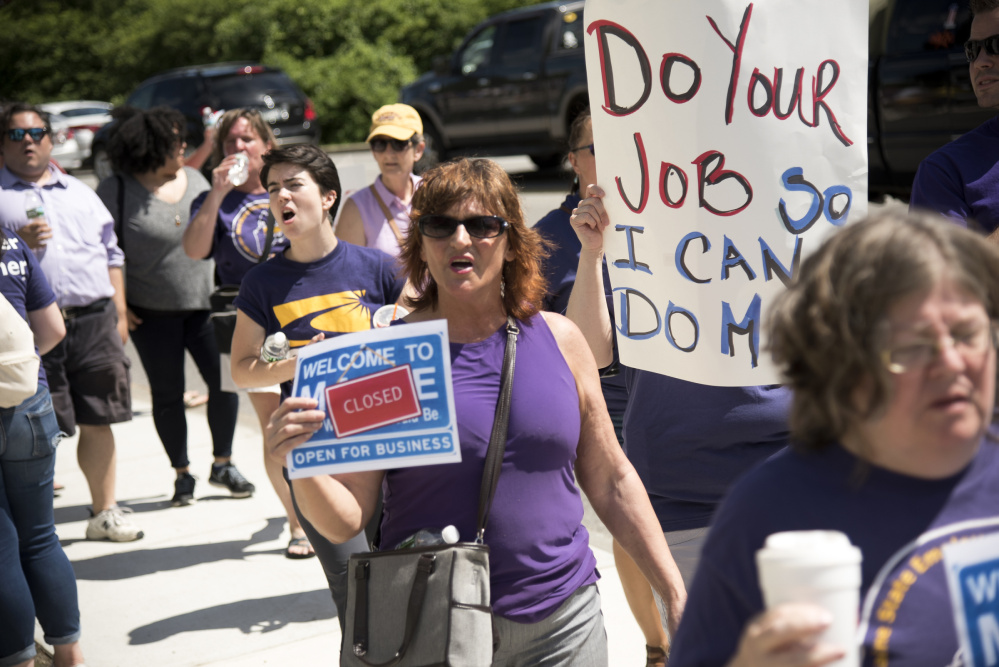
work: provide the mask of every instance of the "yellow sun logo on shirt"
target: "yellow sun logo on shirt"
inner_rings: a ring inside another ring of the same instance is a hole
[[[337,334],[368,330],[371,326],[371,313],[369,308],[361,302],[361,298],[366,294],[366,290],[354,290],[317,296],[281,304],[273,308],[274,314],[282,328],[299,319],[310,318],[309,323],[315,330],[330,334]],[[308,344],[310,339],[288,341],[291,346],[296,347]]]

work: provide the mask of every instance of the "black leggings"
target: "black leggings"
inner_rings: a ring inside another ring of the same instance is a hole
[[[208,386],[207,416],[213,442],[213,456],[226,458],[231,456],[239,402],[237,394],[221,391],[219,355],[208,311],[156,311],[130,306],[134,314],[144,321],[130,334],[150,383],[154,425],[173,468],[186,468],[189,464],[187,449],[187,425],[183,396],[185,389],[185,349],[190,352],[202,377]]]

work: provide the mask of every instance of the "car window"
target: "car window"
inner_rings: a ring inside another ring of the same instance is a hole
[[[83,108],[76,108],[63,110],[60,114],[66,117],[76,117],[81,116],[106,114],[110,112],[107,109],[99,107],[85,107]]]
[[[560,51],[571,50],[582,48],[583,40],[583,19],[582,12],[567,12],[563,17],[563,21],[560,27],[560,37],[556,47]]]
[[[151,108],[152,104],[152,96],[155,88],[155,84],[148,84],[138,87],[127,100],[127,105],[143,109]]]
[[[248,106],[261,106],[264,95],[296,98],[300,97],[298,89],[288,76],[282,72],[261,72],[253,74],[240,74],[228,76],[214,77],[209,80],[210,93],[217,101],[218,108],[234,108]]]
[[[547,20],[545,16],[537,16],[511,21],[506,25],[498,56],[498,65],[505,67],[537,62],[539,55],[542,51],[542,37]]]
[[[889,53],[911,53],[928,52],[953,49],[961,46],[958,36],[960,29],[969,19],[969,13],[965,3],[960,3],[953,0],[911,0],[907,2],[897,2],[894,9],[895,13],[888,36],[886,48]]]
[[[156,84],[151,100],[150,106],[167,106],[179,110],[186,115],[191,116],[199,115],[196,102],[198,97],[198,81],[194,76],[162,80]]]
[[[471,38],[459,55],[458,59],[461,72],[466,75],[470,74],[490,64],[492,50],[495,38],[496,26],[491,24]]]

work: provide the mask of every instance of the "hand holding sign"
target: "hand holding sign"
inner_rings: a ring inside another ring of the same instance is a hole
[[[276,415],[274,426],[274,451],[285,453],[290,478],[453,462],[461,461],[454,410],[446,323],[435,321],[347,334],[304,348],[298,356],[293,396],[311,399],[304,407],[315,408],[324,418],[317,424],[314,411],[296,421],[285,412]]]
[[[603,203],[604,190],[594,183],[586,187],[586,199],[581,200],[570,217],[570,222],[581,243],[583,252],[603,252],[603,234],[610,221]]]

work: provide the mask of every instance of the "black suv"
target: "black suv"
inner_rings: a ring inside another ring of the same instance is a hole
[[[187,143],[192,149],[202,143],[204,130],[201,109],[225,110],[237,108],[256,108],[271,126],[279,144],[298,143],[319,144],[320,128],[312,103],[282,70],[254,63],[219,63],[174,69],[146,80],[127,98],[126,105],[144,109],[160,106],[167,106],[181,111],[187,119]],[[106,127],[95,135],[93,143],[94,171],[101,180],[112,173],[105,151],[110,128]]]
[[[583,1],[569,2],[552,2],[506,12],[492,17],[475,27],[451,56],[439,56],[434,62],[434,69],[400,91],[399,101],[415,107],[423,118],[429,162],[455,155],[480,153],[496,155],[528,154],[540,168],[559,165],[565,153],[568,129],[573,119],[588,103],[583,41]]]

